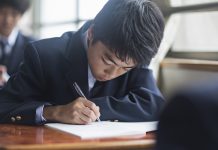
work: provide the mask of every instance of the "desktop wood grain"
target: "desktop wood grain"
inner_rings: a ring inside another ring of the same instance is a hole
[[[78,137],[71,134],[67,133],[47,127],[43,126],[28,126],[22,125],[0,124],[0,149],[17,150],[29,150],[33,149],[48,150],[55,150],[60,149],[67,150],[71,149],[86,150],[97,150],[106,149],[110,150],[121,149],[144,149],[144,150],[153,148],[155,140],[154,134],[150,133],[151,134],[144,135],[128,136],[115,138],[99,139],[95,139],[83,140]]]

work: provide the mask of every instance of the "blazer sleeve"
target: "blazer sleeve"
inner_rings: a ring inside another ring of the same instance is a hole
[[[24,53],[24,60],[18,72],[12,76],[11,77],[7,83],[0,91],[0,123],[6,123],[29,124],[35,124],[35,120],[36,110],[37,108],[45,103],[45,102],[41,101],[46,98],[43,96],[45,92],[45,83],[43,75],[43,71],[40,62],[40,57],[37,51],[34,47],[33,44],[29,44],[26,49]]]
[[[127,89],[121,87],[121,88],[117,90],[123,89],[120,92],[120,93],[124,93],[123,95],[119,96],[109,96],[94,98],[91,100],[94,102],[100,107],[101,117],[99,117],[103,120],[107,120],[130,121],[154,121],[158,120],[158,117],[161,110],[165,102],[165,101],[162,95],[158,89],[156,85],[156,82],[153,77],[152,73],[149,69],[145,68],[141,68],[133,71],[130,76],[125,82],[127,83]],[[125,92],[121,92],[123,90]]]

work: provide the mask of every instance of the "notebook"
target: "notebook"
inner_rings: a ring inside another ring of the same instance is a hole
[[[123,136],[136,135],[143,134],[145,135],[147,131],[152,131],[156,130],[157,126],[157,121],[153,122],[116,122],[103,121],[99,122],[95,122],[85,125],[76,125],[57,123],[52,123],[44,124],[47,126],[56,129],[61,130],[65,132],[70,133],[74,135],[78,136],[82,139],[101,138],[107,138]]]

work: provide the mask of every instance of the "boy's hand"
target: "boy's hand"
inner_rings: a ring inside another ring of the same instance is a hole
[[[49,106],[44,108],[43,113],[44,118],[48,120],[52,120],[64,123],[77,124],[87,124],[93,122],[100,116],[99,107],[95,105],[96,104],[82,97],[79,97],[74,101],[70,103],[65,105],[53,106]]]
[[[3,86],[7,81],[7,77],[6,79],[4,75],[7,74],[7,70],[6,66],[0,65],[0,86]]]

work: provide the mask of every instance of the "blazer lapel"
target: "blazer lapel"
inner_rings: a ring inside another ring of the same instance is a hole
[[[69,67],[68,65],[69,70],[66,74],[66,77],[68,85],[71,87],[74,92],[74,94],[76,90],[74,89],[73,84],[75,82],[79,85],[82,91],[84,92],[85,96],[88,96],[89,91],[88,88],[88,67],[87,54],[81,39],[81,30],[79,30],[79,31],[72,35],[72,36],[65,52],[65,56],[67,59],[69,63]]]

